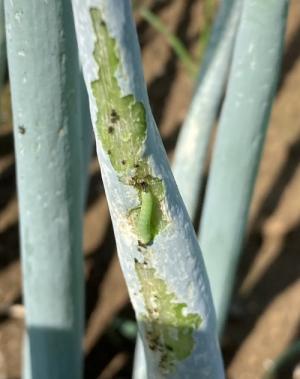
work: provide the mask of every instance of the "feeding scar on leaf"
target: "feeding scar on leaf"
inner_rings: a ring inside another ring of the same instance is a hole
[[[140,291],[144,300],[146,314],[137,315],[140,322],[146,321],[145,336],[149,348],[153,350],[154,338],[159,355],[159,367],[164,374],[173,370],[177,362],[186,358],[192,353],[195,343],[193,334],[200,326],[202,319],[197,313],[188,313],[186,304],[177,299],[176,293],[170,290],[166,282],[159,277],[151,261],[150,247],[156,236],[164,230],[170,221],[167,216],[164,205],[165,199],[165,186],[162,179],[154,175],[148,158],[144,154],[144,146],[147,135],[147,125],[145,108],[143,103],[136,100],[133,94],[123,95],[120,88],[116,75],[121,63],[116,40],[111,36],[100,10],[96,8],[91,8],[90,13],[96,38],[93,56],[98,67],[98,78],[91,83],[92,91],[96,101],[97,110],[96,134],[113,167],[117,174],[120,182],[135,189],[139,203],[137,207],[128,210],[128,221],[136,235],[137,245],[143,246],[144,263],[135,260],[134,266],[140,285]],[[148,300],[155,297],[154,303]]]

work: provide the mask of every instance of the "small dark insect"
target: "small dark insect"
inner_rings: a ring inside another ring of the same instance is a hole
[[[134,164],[134,168],[139,168],[139,165],[138,164]]]
[[[120,118],[117,112],[113,109],[112,109],[110,117],[111,117],[111,121],[112,123],[116,123]]]
[[[121,161],[122,165],[125,165],[127,163],[125,162],[127,161],[123,160]]]
[[[19,133],[23,135],[26,133],[26,129],[22,126],[19,126],[18,129]]]
[[[107,151],[108,155],[111,155],[111,150],[109,150]]]
[[[108,128],[108,133],[111,134],[114,132],[114,128],[111,126],[109,127]]]

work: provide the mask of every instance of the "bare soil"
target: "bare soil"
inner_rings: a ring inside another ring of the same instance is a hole
[[[236,287],[222,345],[228,379],[260,379],[270,365],[292,342],[300,337],[300,165],[300,13],[299,0],[291,0],[282,72],[253,199],[245,245],[236,280]],[[113,233],[97,162],[94,157],[91,167],[91,182],[85,218],[84,247],[86,274],[86,296],[85,379],[130,378],[134,344],[134,339],[122,331],[118,321],[130,320],[134,318],[124,281],[117,258]],[[16,192],[15,171],[9,89],[7,84],[2,99],[3,112],[0,133],[0,379],[16,379],[20,377],[23,324],[22,314],[10,305],[22,303],[21,276],[18,235],[18,208]],[[188,108],[193,88],[193,82],[163,38],[142,20],[138,20],[138,29],[151,105],[167,151],[171,160],[179,130]],[[150,1],[152,8],[184,42],[194,54],[197,49],[198,33],[201,28],[203,9],[202,0],[178,0]],[[288,367],[279,379],[292,379],[292,367]]]

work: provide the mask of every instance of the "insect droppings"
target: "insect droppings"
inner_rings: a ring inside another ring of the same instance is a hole
[[[111,112],[110,119],[111,117],[111,122],[113,123],[117,123],[115,122],[119,121],[120,118],[117,112],[115,112],[117,111],[113,109]]]
[[[24,126],[19,126],[18,129],[19,133],[23,135],[26,133],[26,130]]]

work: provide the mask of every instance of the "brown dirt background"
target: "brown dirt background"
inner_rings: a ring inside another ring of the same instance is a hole
[[[282,73],[274,106],[251,209],[244,250],[236,280],[236,287],[222,345],[228,379],[259,379],[274,360],[296,339],[300,337],[300,179],[300,59],[300,11],[299,0],[291,0]],[[116,254],[113,234],[97,162],[94,158],[91,167],[91,182],[85,219],[84,244],[86,275],[86,298],[85,379],[130,378],[134,341],[123,334],[116,321],[133,319],[133,314]],[[20,303],[22,299],[18,233],[18,208],[15,184],[15,167],[9,98],[9,88],[7,84],[2,98],[3,110],[3,124],[0,130],[0,379],[20,379],[21,346],[23,327],[23,320],[6,312],[7,306]],[[138,29],[151,105],[167,151],[171,159],[180,126],[185,116],[191,97],[193,82],[163,38],[146,23],[138,18]],[[198,36],[203,20],[203,5],[201,0],[150,1],[151,7],[184,42],[192,53],[196,51]],[[290,366],[280,379],[292,378]]]

